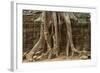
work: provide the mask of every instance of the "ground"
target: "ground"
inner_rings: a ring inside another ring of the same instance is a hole
[[[70,56],[69,57],[63,56],[58,56],[57,58],[47,59],[34,60],[31,62],[46,62],[50,61],[48,62],[55,61],[68,61],[81,60],[87,60],[89,58],[85,58],[83,59],[79,56],[72,56],[74,57]],[[23,59],[23,63],[26,63],[30,61],[24,60]]]

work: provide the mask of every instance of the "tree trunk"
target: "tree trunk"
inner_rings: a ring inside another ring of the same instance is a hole
[[[74,52],[79,52],[77,51],[79,50],[75,49],[72,38],[72,33],[70,17],[68,13],[59,13],[57,14],[56,12],[52,12],[51,15],[51,17],[48,17],[53,19],[48,19],[47,12],[43,11],[45,12],[42,12],[41,16],[41,20],[40,18],[41,22],[40,37],[38,41],[31,50],[26,56],[27,60],[32,61],[33,59],[33,55],[38,52],[42,49],[43,51],[46,47],[47,48],[46,51],[45,55],[47,55],[48,59],[51,59],[53,54],[54,55],[57,57],[60,50],[59,51],[60,47],[61,35],[61,29],[62,31],[61,27],[62,25],[61,21],[62,22],[61,18],[63,18],[66,26],[67,31],[66,34],[67,41],[65,51],[66,51],[66,55],[68,58],[69,54],[69,48],[71,47],[72,56],[73,54],[74,56]],[[43,56],[43,52],[42,51],[42,56],[37,57],[39,58]],[[51,30],[48,29],[52,28],[51,29]],[[35,55],[34,58],[36,57]],[[49,22],[50,21],[52,22]],[[52,44],[54,45],[51,45]]]
[[[58,35],[59,37],[58,32],[58,25],[57,20],[57,16],[56,12],[53,12],[52,16],[53,15],[54,24],[55,32],[53,40],[54,38],[54,48],[56,56],[58,56],[59,46],[59,39]]]
[[[43,50],[45,42],[44,35],[44,22],[45,24],[44,20],[45,16],[45,12],[42,12],[42,21],[40,33],[40,37],[38,41],[31,50],[26,56],[27,60],[32,61],[32,58],[33,54],[42,48]]]
[[[72,53],[72,57],[74,54],[74,52],[79,52],[77,51],[79,50],[75,49],[72,38],[72,31],[71,27],[72,29],[71,24],[70,18],[68,13],[64,13],[62,14],[63,16],[66,24],[67,30],[67,37],[68,39],[66,49],[67,52],[66,53],[67,57],[69,54],[68,55],[69,51],[69,46],[71,47]]]

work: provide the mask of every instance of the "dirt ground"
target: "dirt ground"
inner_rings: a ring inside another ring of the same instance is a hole
[[[57,58],[47,59],[34,60],[31,62],[45,62],[58,61],[67,61],[80,60],[88,60],[86,59],[80,59],[80,57],[78,56],[72,56],[74,57],[70,56],[69,57],[63,56],[58,56]],[[23,63],[28,63],[30,61],[24,60],[23,59]]]

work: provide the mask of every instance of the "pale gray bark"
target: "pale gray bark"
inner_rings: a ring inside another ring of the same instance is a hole
[[[68,13],[64,13],[62,14],[65,20],[66,25],[67,29],[67,37],[69,41],[67,42],[67,46],[66,47],[67,53],[66,51],[67,57],[69,55],[68,52],[69,51],[68,44],[71,48],[72,52],[72,57],[74,54],[74,52],[78,52],[78,51],[74,46],[72,38],[72,31],[71,27],[72,29],[71,24],[70,18]]]
[[[38,41],[31,50],[26,56],[27,60],[31,61],[32,59],[33,54],[37,51],[42,48],[44,48],[45,41],[44,36],[44,22],[45,24],[44,20],[40,20],[42,21],[40,33],[40,37]],[[45,12],[42,12],[42,18],[40,19],[44,19],[45,17]]]
[[[54,41],[54,47],[56,56],[58,56],[59,46],[59,39],[58,35],[59,37],[58,32],[58,28],[57,17],[56,12],[52,12],[54,13],[51,15],[53,15],[54,25],[55,30]]]

